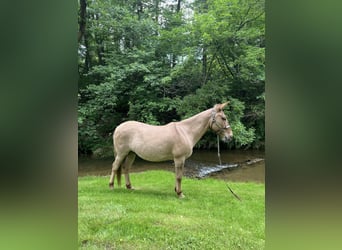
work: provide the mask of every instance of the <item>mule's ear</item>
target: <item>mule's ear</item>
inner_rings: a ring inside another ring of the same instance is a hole
[[[215,111],[217,112],[221,112],[222,111],[221,104],[216,104],[214,107]]]
[[[229,101],[226,102],[220,105],[220,108],[223,110],[229,103]]]
[[[216,104],[214,107],[215,111],[217,112],[221,112],[229,102],[229,101],[222,104]]]

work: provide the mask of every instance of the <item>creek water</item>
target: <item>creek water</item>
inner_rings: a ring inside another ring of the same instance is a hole
[[[190,158],[185,161],[184,176],[195,178],[202,178],[209,177],[221,179],[228,181],[254,182],[263,183],[265,182],[265,163],[264,159],[265,155],[264,151],[256,150],[221,150],[221,158],[222,164],[219,166],[217,151],[209,150],[194,150],[194,152]],[[78,163],[78,176],[93,175],[110,175],[111,171],[111,165],[114,158],[98,159],[87,157],[80,157]],[[131,172],[139,172],[151,170],[164,170],[174,172],[174,166],[173,161],[161,162],[148,162],[137,157],[131,169]]]

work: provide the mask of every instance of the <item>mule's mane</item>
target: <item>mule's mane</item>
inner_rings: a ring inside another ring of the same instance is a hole
[[[186,122],[184,123],[195,120],[200,117],[203,119],[202,116],[206,117],[204,115],[206,112],[207,114],[209,110],[213,110],[211,109],[213,108],[206,110],[196,114],[183,120],[179,121],[180,122]],[[210,115],[208,115],[208,120],[210,117]]]
[[[199,117],[201,117],[201,119],[204,119],[206,113],[210,113],[209,117],[208,115],[208,120],[211,117],[215,116],[216,113],[221,112],[223,111],[224,107],[226,107],[229,102],[228,100],[228,102],[221,104],[215,104],[214,107],[201,112],[194,115],[179,122],[185,122],[192,121],[198,118]]]

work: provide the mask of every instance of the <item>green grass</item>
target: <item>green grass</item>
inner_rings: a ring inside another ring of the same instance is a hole
[[[183,178],[182,188],[186,197],[178,200],[174,191],[174,174],[166,171],[146,171],[148,172],[130,174],[133,185],[137,190],[131,190],[115,187],[114,191],[108,188],[108,176],[96,176],[78,177],[78,243],[80,249],[196,249],[264,249],[265,243],[265,222],[264,218],[265,212],[265,184],[247,183],[238,183],[230,182],[229,186],[240,196],[242,202],[236,199],[228,190],[223,181],[208,178],[202,180]]]

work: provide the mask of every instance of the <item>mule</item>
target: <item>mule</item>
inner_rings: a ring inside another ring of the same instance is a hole
[[[147,161],[157,162],[170,160],[174,160],[175,170],[175,191],[180,198],[184,197],[181,187],[181,183],[183,174],[185,160],[192,155],[194,145],[196,144],[208,129],[210,129],[220,136],[221,140],[228,141],[233,137],[233,133],[228,121],[223,111],[224,108],[229,102],[221,104],[217,104],[212,108],[204,111],[184,120],[177,122],[172,122],[162,126],[155,126],[135,121],[128,121],[121,124],[116,128],[113,135],[115,160],[112,165],[112,170],[109,183],[109,187],[113,190],[115,174],[117,176],[117,180],[119,187],[121,184],[121,169],[123,170],[127,189],[133,189],[129,175],[129,170],[135,159],[136,155]]]

